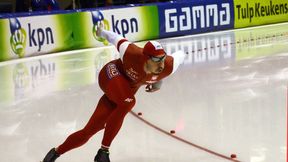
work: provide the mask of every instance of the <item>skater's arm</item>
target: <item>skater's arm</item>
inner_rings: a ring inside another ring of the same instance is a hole
[[[185,53],[182,51],[176,51],[178,52],[174,52],[171,56],[173,57],[173,68],[172,75],[184,61],[185,57]]]
[[[97,29],[97,36],[103,37],[104,38],[114,45],[116,47],[120,54],[120,58],[122,59],[128,47],[131,42],[130,42],[125,38],[120,35],[117,34],[111,31],[108,31],[103,28],[103,25],[99,25]]]
[[[108,42],[109,42],[116,46],[116,48],[118,44],[121,40],[124,41],[124,40],[126,41],[128,40],[123,37],[111,31],[108,31],[104,29],[103,28],[100,34],[100,37],[102,37],[108,40]]]

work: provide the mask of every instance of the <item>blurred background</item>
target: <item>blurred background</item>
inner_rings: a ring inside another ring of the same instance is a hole
[[[6,13],[25,12],[29,12],[43,10],[63,10],[78,9],[82,9],[100,7],[114,6],[125,5],[138,4],[142,4],[160,2],[165,2],[169,0],[1,0],[0,5],[0,13]]]

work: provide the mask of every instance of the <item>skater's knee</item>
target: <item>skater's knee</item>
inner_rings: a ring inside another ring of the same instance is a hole
[[[86,128],[84,128],[80,131],[83,133],[81,133],[83,138],[88,139],[92,137],[93,135],[97,133],[97,131],[95,130],[90,129]]]

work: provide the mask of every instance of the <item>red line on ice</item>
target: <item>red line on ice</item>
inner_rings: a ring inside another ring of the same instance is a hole
[[[211,154],[230,161],[235,162],[240,162],[239,160],[233,159],[229,157],[224,155],[208,149],[201,146],[197,145],[182,138],[171,134],[170,132],[164,130],[148,121],[143,118],[138,116],[134,111],[129,112],[135,117],[137,118],[149,126],[169,136],[180,141],[196,148],[202,150]]]

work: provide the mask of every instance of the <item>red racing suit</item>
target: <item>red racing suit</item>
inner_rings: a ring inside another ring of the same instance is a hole
[[[115,45],[120,54],[120,58],[109,62],[102,68],[99,74],[99,87],[103,90],[104,94],[99,101],[94,113],[92,115],[90,119],[84,128],[70,135],[65,141],[65,142],[58,147],[57,153],[62,154],[72,149],[80,146],[87,142],[96,132],[105,128],[104,135],[102,142],[102,147],[110,148],[109,147],[120,129],[126,115],[134,106],[136,101],[134,96],[141,85],[150,84],[154,84],[174,72],[184,59],[184,55],[183,53],[166,57],[164,70],[159,75],[147,74],[144,70],[144,65],[148,58],[147,56],[143,54],[143,48],[139,47],[120,36],[112,32],[107,31],[103,31],[101,35],[111,43]]]

